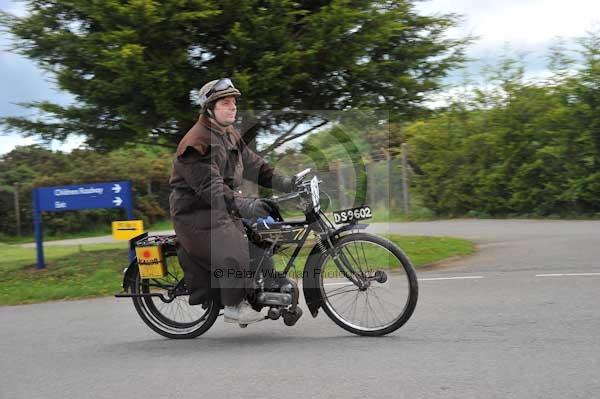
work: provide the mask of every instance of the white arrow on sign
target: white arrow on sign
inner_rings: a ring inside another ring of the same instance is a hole
[[[112,202],[117,206],[120,206],[122,202],[123,202],[121,198],[117,196],[117,197],[114,198]]]
[[[113,192],[118,194],[118,192],[119,194],[122,188],[122,187],[117,183],[113,185],[112,190]]]

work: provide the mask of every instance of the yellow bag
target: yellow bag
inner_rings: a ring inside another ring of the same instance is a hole
[[[143,279],[161,278],[167,276],[167,266],[162,247],[161,245],[144,245],[143,242],[138,244],[135,249],[139,269],[140,277]]]

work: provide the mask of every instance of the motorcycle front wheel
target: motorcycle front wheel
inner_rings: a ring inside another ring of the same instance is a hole
[[[379,336],[391,333],[406,323],[414,312],[418,296],[418,286],[416,274],[407,256],[393,243],[381,237],[366,233],[356,233],[343,236],[335,244],[335,253],[339,262],[344,263],[343,272],[329,254],[324,255],[320,263],[318,281],[325,312],[331,320],[344,329],[358,335],[371,336]],[[368,281],[365,286],[360,287],[350,280],[349,276],[354,280]]]

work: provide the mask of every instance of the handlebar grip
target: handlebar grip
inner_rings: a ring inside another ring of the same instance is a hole
[[[277,203],[292,199],[298,197],[299,194],[296,192],[292,192],[294,193],[291,193],[276,197],[273,197],[270,199]]]

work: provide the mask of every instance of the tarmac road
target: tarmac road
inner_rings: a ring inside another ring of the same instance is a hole
[[[129,300],[112,298],[8,307],[0,307],[0,366],[0,398],[212,398],[229,397],[256,398],[275,397],[298,398],[326,397],[433,398],[600,398],[600,221],[457,220],[445,221],[393,224],[389,229],[382,225],[372,225],[371,231],[389,231],[411,234],[460,236],[475,240],[481,249],[476,255],[419,272],[420,286],[419,302],[411,320],[397,332],[382,338],[357,337],[339,328],[321,312],[315,320],[306,312],[295,327],[287,327],[280,321],[266,321],[241,329],[218,320],[211,330],[193,341],[170,341],[155,334],[141,322]]]

